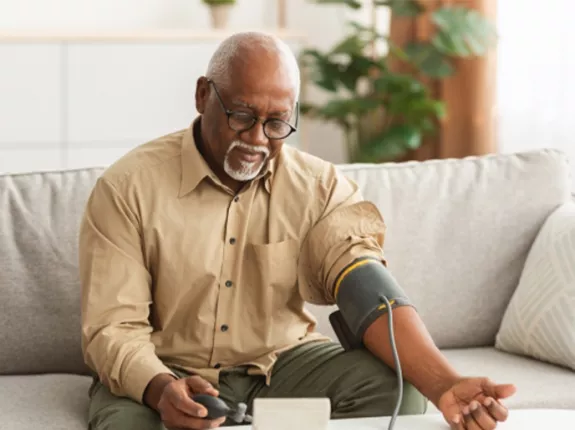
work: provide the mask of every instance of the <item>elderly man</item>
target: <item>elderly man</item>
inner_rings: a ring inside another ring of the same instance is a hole
[[[361,198],[357,185],[343,177],[331,164],[282,144],[297,128],[297,102],[300,84],[297,62],[285,44],[270,35],[247,32],[234,35],[223,42],[211,60],[205,77],[198,78],[195,102],[200,115],[189,128],[139,146],[110,167],[97,182],[88,201],[80,232],[80,267],[82,287],[82,335],[85,360],[94,372],[89,417],[91,430],[201,429],[222,426],[224,419],[206,419],[206,409],[191,399],[197,393],[218,396],[230,405],[260,397],[330,397],[333,418],[392,415],[399,389],[388,331],[388,312],[393,311],[397,347],[406,384],[400,414],[424,414],[427,398],[437,406],[453,429],[492,429],[508,415],[499,400],[514,394],[513,385],[497,385],[485,378],[465,378],[458,374],[436,348],[410,301],[388,273],[382,250],[385,225],[376,207]],[[315,321],[304,308],[304,303],[337,304],[350,333],[362,346],[346,350],[315,331]],[[391,311],[378,300],[383,295],[390,298]]]

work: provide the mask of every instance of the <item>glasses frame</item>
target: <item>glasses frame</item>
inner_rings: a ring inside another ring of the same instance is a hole
[[[256,123],[260,122],[264,133],[267,138],[271,140],[284,140],[292,134],[297,131],[299,120],[299,102],[296,102],[296,114],[295,127],[288,122],[278,118],[269,118],[262,121],[257,117],[246,112],[243,112],[231,110],[226,107],[214,81],[208,78],[207,81],[214,89],[217,98],[227,118],[228,126],[233,130],[239,133],[247,131],[254,127]],[[266,131],[266,124],[271,122],[280,122],[285,124],[291,129],[284,137],[270,137]],[[235,114],[239,114],[251,116],[253,120],[251,125],[245,128],[239,129],[234,128],[230,123],[230,117]]]

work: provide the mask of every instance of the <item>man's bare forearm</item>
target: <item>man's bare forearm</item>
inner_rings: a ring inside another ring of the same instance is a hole
[[[157,375],[151,380],[146,389],[144,395],[144,403],[151,408],[158,411],[158,404],[161,398],[164,389],[168,384],[172,382],[176,379],[173,375],[167,373],[163,373]]]
[[[433,403],[437,406],[440,396],[456,382],[462,378],[449,363],[443,354],[437,348],[417,312],[412,307],[404,306],[393,310],[393,322],[395,339],[402,372],[404,379],[412,384]],[[363,339],[365,346],[375,355],[395,370],[395,365],[389,335],[388,315],[383,313],[367,330]]]

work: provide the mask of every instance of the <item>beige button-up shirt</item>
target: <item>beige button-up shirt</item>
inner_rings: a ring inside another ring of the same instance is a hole
[[[373,256],[385,263],[382,250],[386,226],[374,204],[362,200],[357,186],[345,177],[331,164],[286,145],[260,175],[236,194],[222,184],[212,172],[196,148],[192,127],[139,146],[107,169],[97,182],[88,200],[80,232],[80,270],[82,290],[82,346],[86,362],[114,394],[142,402],[146,385],[159,373],[172,373],[170,367],[198,374],[217,386],[220,370],[246,364],[250,373],[264,375],[269,384],[272,367],[279,353],[301,343],[328,338],[314,331],[316,322],[303,303],[334,304],[333,282],[343,268],[359,256]]]

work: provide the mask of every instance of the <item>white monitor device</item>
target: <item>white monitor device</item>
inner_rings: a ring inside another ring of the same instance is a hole
[[[331,411],[331,406],[329,398],[255,398],[253,405],[253,417],[252,430],[328,430]]]

